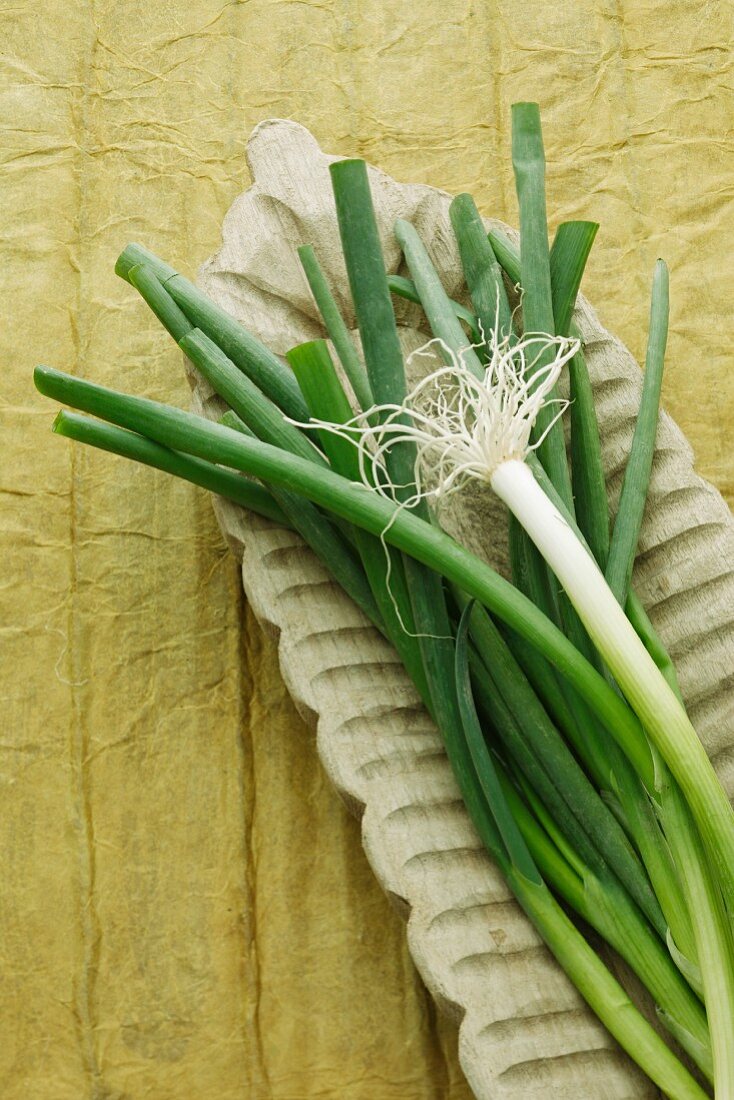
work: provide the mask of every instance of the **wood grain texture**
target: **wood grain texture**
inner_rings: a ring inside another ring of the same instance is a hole
[[[657,1095],[586,1008],[518,908],[481,846],[465,813],[438,735],[392,650],[337,587],[296,535],[220,501],[217,516],[233,550],[241,556],[244,587],[258,620],[278,635],[281,671],[299,711],[317,727],[319,753],[328,774],[349,805],[362,815],[363,844],[378,879],[408,918],[409,946],[419,971],[436,1000],[461,1020],[459,1057],[478,1098],[639,1098]],[[732,658],[734,651],[734,523],[721,495],[693,472],[691,449],[671,419],[663,413],[635,582],[652,618],[672,652],[692,716],[730,794],[734,789]],[[222,248],[200,271],[201,287],[279,354],[300,341],[323,335],[294,250],[299,243],[314,244],[347,319],[353,327],[327,169],[330,161],[303,126],[273,119],[256,127],[247,149],[254,185],[234,202],[224,222]],[[603,433],[603,459],[612,501],[616,503],[635,419],[642,375],[629,352],[602,328],[589,304],[581,298],[575,315],[585,342]],[[429,187],[400,184],[371,168],[371,180],[388,270],[404,273],[390,230],[395,217],[405,217],[417,226],[451,295],[462,297],[461,274],[448,216],[449,195]],[[441,521],[465,544],[505,571],[505,526],[500,506],[490,494],[478,493],[451,505]],[[427,338],[417,307],[398,303],[401,338],[407,353]],[[222,404],[189,366],[195,408],[213,417],[221,414]]]

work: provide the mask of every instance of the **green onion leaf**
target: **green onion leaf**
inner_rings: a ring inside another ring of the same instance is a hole
[[[56,434],[141,463],[174,475],[193,484],[200,486],[253,512],[287,527],[288,523],[285,515],[268,490],[241,474],[206,461],[172,450],[136,433],[65,410],[60,410],[52,428]]]
[[[456,690],[463,731],[484,796],[503,842],[508,859],[515,869],[529,881],[542,885],[542,880],[521,833],[508,807],[491,755],[480,726],[472,693],[468,654],[468,642],[469,624],[474,601],[469,601],[463,610],[456,636],[455,659]]]
[[[646,784],[654,787],[654,772],[649,752],[641,752],[641,726],[632,712],[600,675],[536,606],[490,567],[457,544],[452,538],[412,513],[314,463],[191,414],[147,399],[120,393],[45,366],[38,366],[33,374],[36,387],[44,395],[140,433],[167,446],[245,472],[265,482],[292,490],[331,512],[381,537],[459,586],[538,649],[560,670],[593,708],[615,738],[623,745]]]
[[[255,383],[237,367],[211,339],[198,329],[194,329],[181,339],[180,346],[192,363],[222,398],[252,430],[258,438],[317,464],[326,465],[326,459],[298,428],[288,422],[276,404],[264,395]],[[310,418],[306,408],[305,422]]]
[[[368,377],[356,351],[348,329],[340,312],[312,245],[304,245],[298,249],[298,254],[312,294],[322,316],[327,333],[332,342],[361,410],[366,411],[373,405],[374,400]]]
[[[463,194],[453,199],[450,208],[450,216],[460,255],[464,273],[477,319],[485,340],[489,340],[490,334],[497,330],[497,342],[512,336],[512,318],[501,270],[488,239],[482,220],[471,195]]]
[[[545,193],[545,162],[538,105],[534,103],[517,103],[512,106],[512,156],[520,214],[521,268],[523,325],[525,333],[554,333],[554,323]],[[537,440],[547,431],[538,451],[538,455],[557,490],[569,508],[574,509],[562,427],[559,421],[549,428],[555,413],[554,405],[548,403],[537,418],[533,434]],[[547,360],[548,353],[537,361],[535,370],[539,370]],[[558,395],[551,393],[550,400]]]
[[[571,221],[559,224],[550,252],[549,263],[552,293],[552,305],[556,335],[564,336],[568,335],[577,294],[587,259],[599,227],[597,223],[585,221]]]
[[[218,306],[192,283],[145,248],[136,244],[129,244],[118,259],[115,270],[118,275],[129,282],[133,268],[144,264],[152,269],[190,322],[207,335],[227,356],[244,373],[288,416],[299,422],[308,419],[308,413],[297,385],[290,372],[275,354],[241,325],[225,310]]]
[[[648,343],[641,401],[612,536],[609,557],[606,568],[607,582],[621,604],[626,602],[644,511],[653,460],[668,329],[669,293],[668,269],[664,261],[658,260],[654,271],[651,301]]]
[[[461,358],[465,367],[478,378],[483,378],[484,370],[476,351],[469,346],[463,329],[457,318],[455,309],[443,286],[424,245],[413,225],[404,219],[398,219],[395,224],[395,236],[402,249],[430,327],[434,337],[440,339],[457,357],[461,352]],[[439,346],[440,353],[447,362],[451,357]]]
[[[411,279],[393,274],[387,274],[387,283],[392,294],[421,306],[421,299],[415,284]],[[471,310],[450,298],[451,306],[459,320],[465,323],[469,329],[469,334],[473,344],[481,341],[481,335],[477,325],[477,318]]]

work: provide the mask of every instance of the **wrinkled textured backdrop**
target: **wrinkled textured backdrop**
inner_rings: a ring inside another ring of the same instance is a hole
[[[551,218],[592,217],[603,223],[584,286],[604,322],[642,356],[651,266],[661,253],[672,267],[672,322],[665,402],[695,445],[699,470],[733,500],[734,466],[730,441],[734,388],[729,366],[734,238],[732,126],[732,5],[711,0],[525,0],[320,0],[191,0],[152,5],[141,0],[19,0],[3,9],[2,120],[0,466],[0,698],[1,986],[0,1095],[13,1100],[468,1100],[456,1061],[453,1026],[437,1019],[406,954],[402,925],[370,877],[357,830],[320,773],[312,736],[298,720],[279,680],[273,648],[252,622],[205,493],[49,436],[53,410],[31,388],[31,366],[42,361],[167,401],[188,403],[178,352],[112,268],[126,241],[139,239],[189,275],[218,244],[221,216],[247,181],[243,155],[247,133],[263,117],[291,117],[307,125],[329,152],[363,155],[397,177],[474,193],[483,212],[516,222],[509,154],[509,106],[514,99],[539,99],[546,133]]]

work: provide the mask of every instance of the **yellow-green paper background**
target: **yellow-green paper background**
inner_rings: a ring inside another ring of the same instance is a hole
[[[439,1020],[407,957],[403,927],[370,875],[353,822],[328,786],[315,756],[314,739],[296,716],[279,678],[273,647],[251,619],[205,492],[50,436],[54,408],[31,389],[31,369],[38,360],[138,393],[186,405],[188,394],[177,350],[112,266],[127,240],[140,240],[189,275],[217,247],[222,216],[247,179],[243,149],[250,129],[264,117],[291,117],[307,125],[330,153],[363,155],[400,179],[473,192],[482,212],[517,222],[509,152],[509,107],[517,99],[537,99],[543,108],[551,221],[581,217],[602,222],[584,286],[606,324],[643,356],[650,275],[658,254],[671,264],[672,312],[665,402],[695,446],[699,470],[732,499],[734,476],[730,429],[734,407],[731,356],[734,227],[732,131],[732,5],[714,0],[395,0],[229,0],[48,0],[16,0],[2,14],[2,74],[0,474],[0,859],[0,1096],[8,1100],[466,1100],[453,1027]]]

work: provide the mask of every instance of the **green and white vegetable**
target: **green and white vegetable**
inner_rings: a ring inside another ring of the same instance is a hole
[[[678,1100],[701,1100],[712,1082],[716,1100],[734,1100],[734,813],[686,713],[670,658],[629,585],[652,463],[667,327],[668,269],[656,265],[642,406],[611,537],[592,390],[572,309],[597,227],[593,222],[565,223],[550,245],[546,223],[543,150],[537,105],[513,107],[513,156],[520,212],[520,252],[500,234],[487,235],[470,195],[456,198],[450,212],[472,308],[449,299],[414,226],[399,220],[394,229],[412,278],[386,274],[364,162],[350,159],[330,166],[340,235],[361,344],[360,356],[313,250],[306,241],[298,253],[324,325],[358,405],[353,408],[323,339],[298,346],[282,361],[168,265],[135,244],[124,250],[116,269],[139,293],[230,410],[219,424],[140,397],[121,394],[46,367],[36,368],[39,391],[87,415],[62,410],[55,423],[57,433],[169,471],[299,531],[338,582],[396,649],[442,734],[467,811],[522,907],[578,989],[631,1057],[667,1095]],[[441,530],[433,503],[477,480],[499,496],[510,512],[511,584]],[[655,999],[661,1022],[697,1068],[698,1078],[654,1031],[559,902],[579,915],[624,956]],[[391,294],[420,302],[434,338],[418,354],[434,354],[440,363],[408,394]],[[570,371],[572,472],[566,456],[557,383],[563,369]],[[511,307],[507,284],[522,285],[521,307]]]

